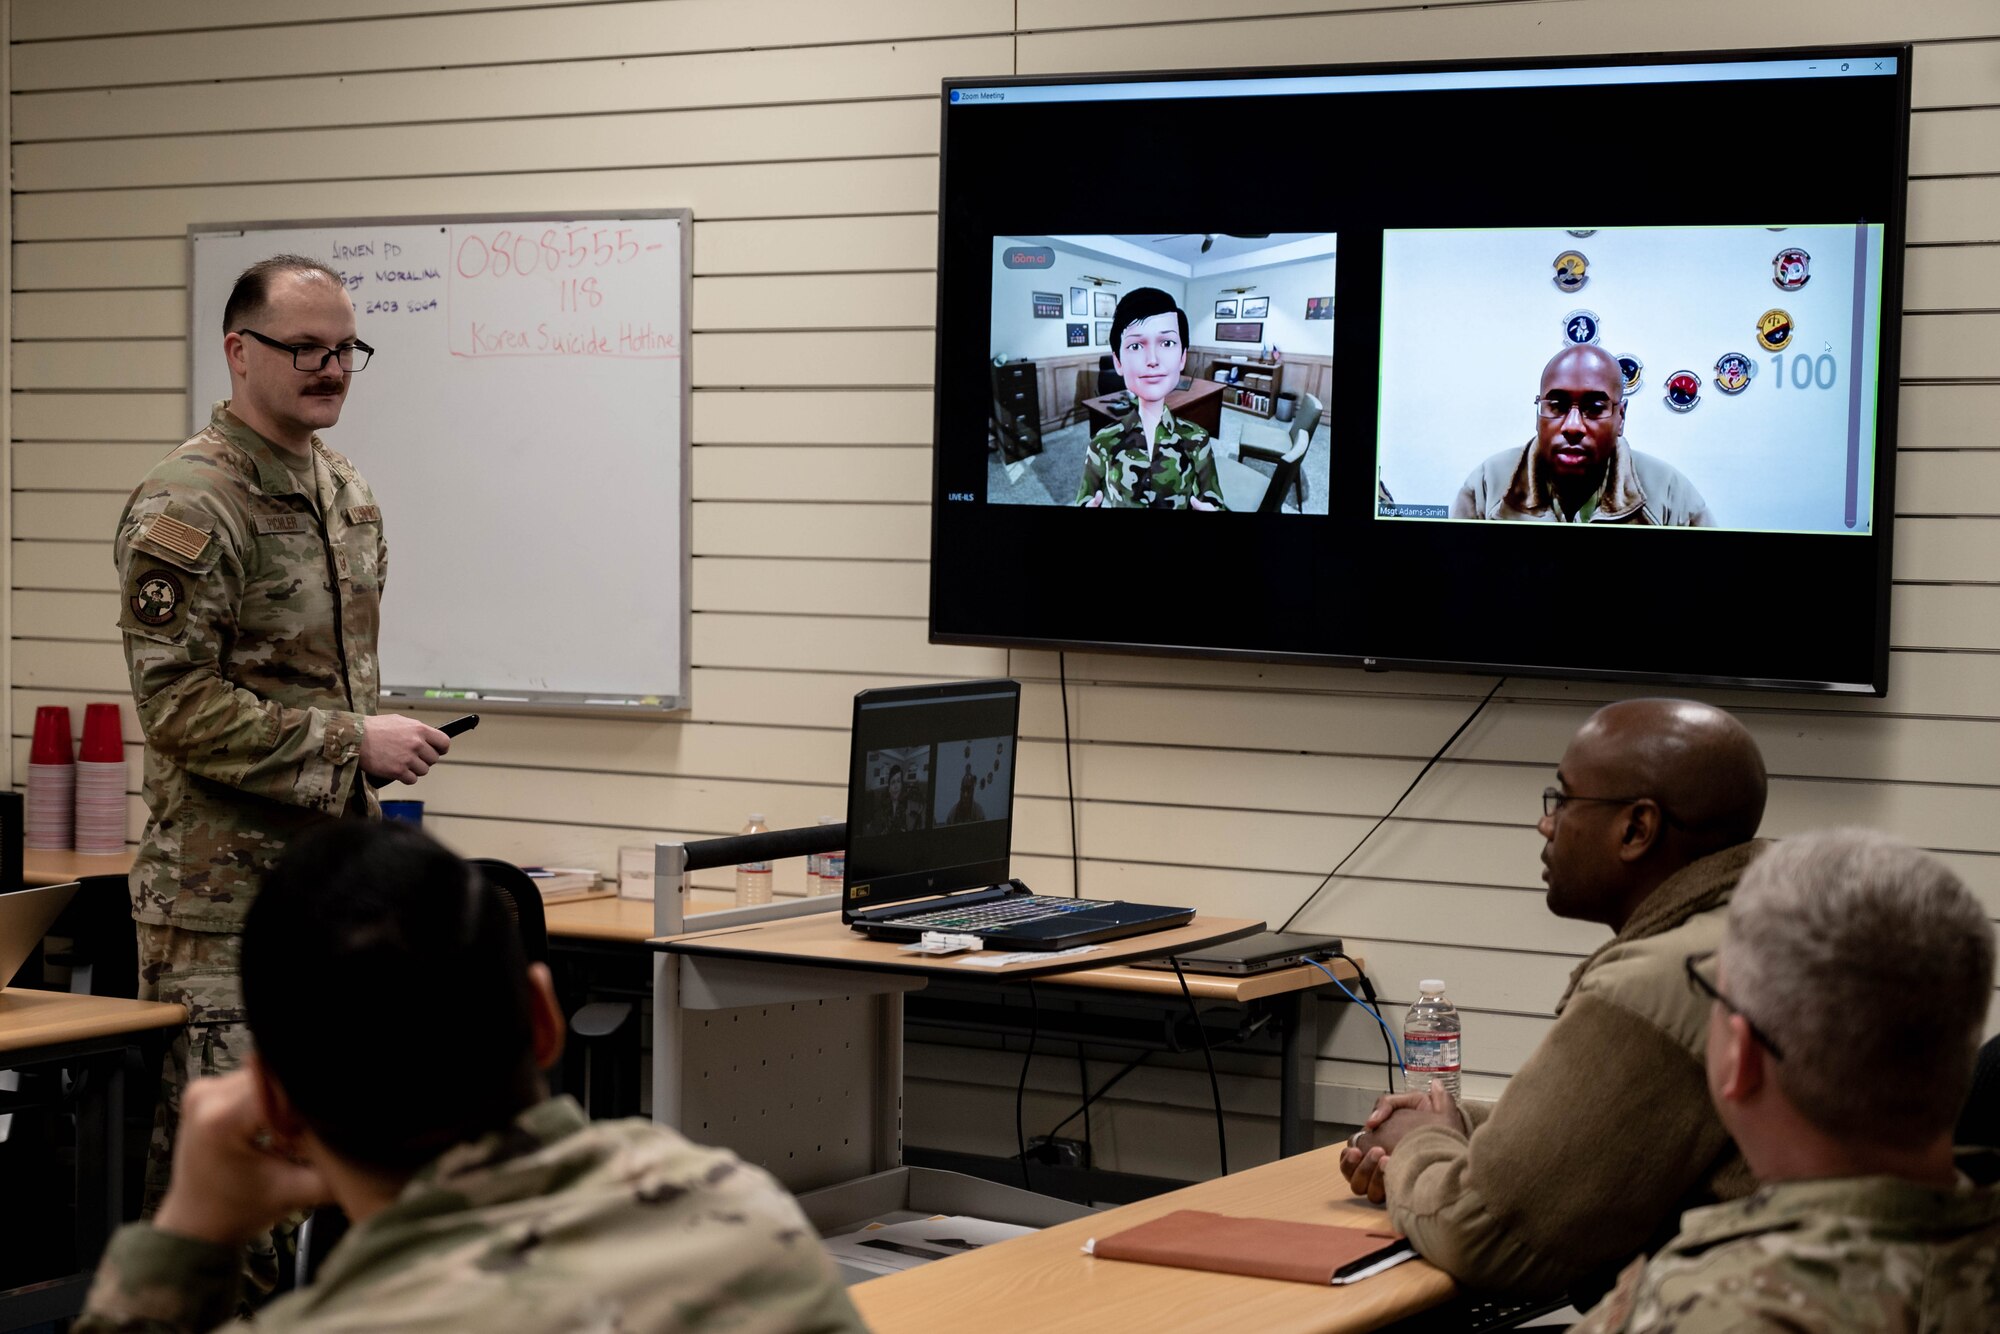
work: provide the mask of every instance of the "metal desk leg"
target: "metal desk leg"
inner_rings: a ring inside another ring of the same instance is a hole
[[[1290,991],[1272,999],[1278,1006],[1278,1018],[1282,1028],[1280,1063],[1280,1156],[1291,1156],[1314,1148],[1316,1059],[1320,1040],[1319,993],[1311,990]]]
[[[120,1050],[101,1056],[81,1068],[78,1088],[75,1239],[78,1270],[86,1274],[93,1272],[113,1232],[124,1220],[123,1119],[126,1051]]]

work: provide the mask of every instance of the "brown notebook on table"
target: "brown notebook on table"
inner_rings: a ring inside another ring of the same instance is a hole
[[[1097,1257],[1327,1285],[1350,1281],[1415,1255],[1399,1234],[1320,1224],[1238,1217],[1183,1209],[1090,1243],[1086,1249]]]

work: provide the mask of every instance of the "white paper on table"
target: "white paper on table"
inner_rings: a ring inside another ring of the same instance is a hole
[[[958,961],[962,967],[1002,968],[1014,964],[1033,961],[1057,959],[1101,951],[1105,946],[1094,944],[1087,944],[1067,949],[1052,951],[983,952]]]
[[[1036,1229],[966,1216],[941,1216],[893,1224],[872,1223],[861,1229],[826,1240],[824,1244],[834,1259],[875,1273],[894,1273],[1029,1233]]]

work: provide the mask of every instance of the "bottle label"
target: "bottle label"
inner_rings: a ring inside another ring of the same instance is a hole
[[[1460,1035],[1456,1033],[1406,1033],[1404,1054],[1406,1070],[1411,1073],[1437,1074],[1458,1072],[1460,1068]]]
[[[737,868],[738,872],[769,874],[772,870],[772,864],[768,862],[739,863]]]
[[[845,855],[843,851],[823,855],[821,874],[826,878],[837,881],[845,880]]]

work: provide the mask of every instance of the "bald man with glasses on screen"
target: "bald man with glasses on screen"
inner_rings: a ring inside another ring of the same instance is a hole
[[[249,267],[233,287],[218,335],[230,370],[231,398],[214,406],[208,425],[154,466],[128,499],[113,541],[121,592],[119,620],[136,712],[147,743],[144,792],[150,812],[130,878],[144,998],[183,1004],[191,1017],[162,1065],[162,1101],[148,1162],[147,1213],[163,1194],[182,1090],[194,1077],[238,1069],[249,1050],[237,969],[243,923],[261,880],[293,837],[317,821],[377,811],[362,775],[414,783],[448,749],[447,737],[415,718],[379,713],[377,637],[388,558],[381,511],[355,467],[316,435],[337,423],[353,378],[371,358],[340,275],[312,258],[283,254]]]
[[[1602,1294],[1622,1265],[1670,1238],[1683,1210],[1747,1194],[1754,1181],[1709,1099],[1703,1063],[1708,1003],[1690,992],[1683,965],[1687,955],[1717,948],[1736,882],[1764,848],[1755,838],[1765,806],[1766,774],[1757,745],[1739,721],[1713,706],[1684,700],[1644,699],[1615,703],[1594,713],[1567,746],[1541,811],[1547,908],[1559,917],[1602,924],[1615,934],[1573,971],[1552,1026],[1494,1103],[1407,1092],[1383,1097],[1340,1160],[1354,1192],[1381,1202],[1418,1252],[1468,1286],[1528,1298],[1568,1294],[1582,1309]]]
[[[1524,446],[1497,452],[1471,473],[1450,507],[1449,518],[1679,526],[1715,526],[1714,517],[1696,487],[1672,465],[1632,448],[1624,436],[1627,408],[1623,395],[1623,373],[1615,357],[1592,344],[1568,347],[1546,363],[1535,402],[1536,436]]]

